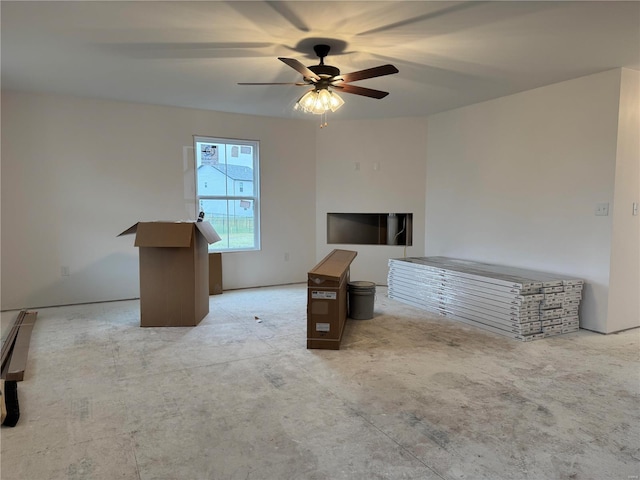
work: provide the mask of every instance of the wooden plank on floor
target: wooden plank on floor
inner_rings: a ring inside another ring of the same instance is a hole
[[[27,312],[23,309],[17,316],[3,341],[1,351],[0,376],[4,379],[8,367],[11,354],[19,328]]]
[[[22,381],[24,378],[24,374],[26,367],[31,334],[37,317],[37,312],[27,312],[20,326],[14,343],[8,368],[5,379],[9,381]]]

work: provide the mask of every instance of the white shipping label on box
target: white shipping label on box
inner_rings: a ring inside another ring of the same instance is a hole
[[[311,294],[312,299],[326,299],[333,300],[337,299],[337,292],[325,291],[312,291]]]
[[[328,323],[316,323],[316,331],[321,332],[329,332],[330,330],[330,324]]]

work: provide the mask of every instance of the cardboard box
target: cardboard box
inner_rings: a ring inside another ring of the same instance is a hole
[[[221,240],[209,222],[138,222],[119,235],[136,234],[134,245],[139,248],[140,282],[140,326],[145,327],[184,326],[195,326],[209,313],[208,244]]]
[[[222,262],[221,253],[209,253],[208,257],[209,263],[209,295],[217,295],[223,293],[222,272]]]
[[[347,288],[350,276],[350,265],[358,253],[354,251],[335,249],[311,270],[308,274],[307,331],[307,348],[335,349],[339,348],[347,317]]]
[[[342,285],[338,288],[308,288],[308,338],[340,340],[344,326],[347,313],[347,286],[348,278],[345,278]]]
[[[308,287],[339,287],[342,280],[349,271],[350,265],[358,253],[354,251],[335,249],[315,266],[312,270],[308,272]]]

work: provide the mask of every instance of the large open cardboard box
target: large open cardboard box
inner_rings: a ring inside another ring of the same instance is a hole
[[[139,248],[140,282],[140,326],[145,327],[184,326],[196,326],[209,312],[209,279],[208,244],[221,240],[209,222],[138,222],[119,235],[136,234],[134,245]]]
[[[356,251],[335,249],[329,254],[308,273],[307,331],[307,349],[339,349],[347,317],[347,286],[350,275],[350,265],[358,253]]]

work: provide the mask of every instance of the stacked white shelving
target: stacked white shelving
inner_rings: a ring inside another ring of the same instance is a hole
[[[529,341],[560,334],[573,332],[579,330],[579,307],[582,296],[583,280],[524,269],[442,257],[412,257],[389,260],[388,285],[388,297],[449,318],[522,341]]]

